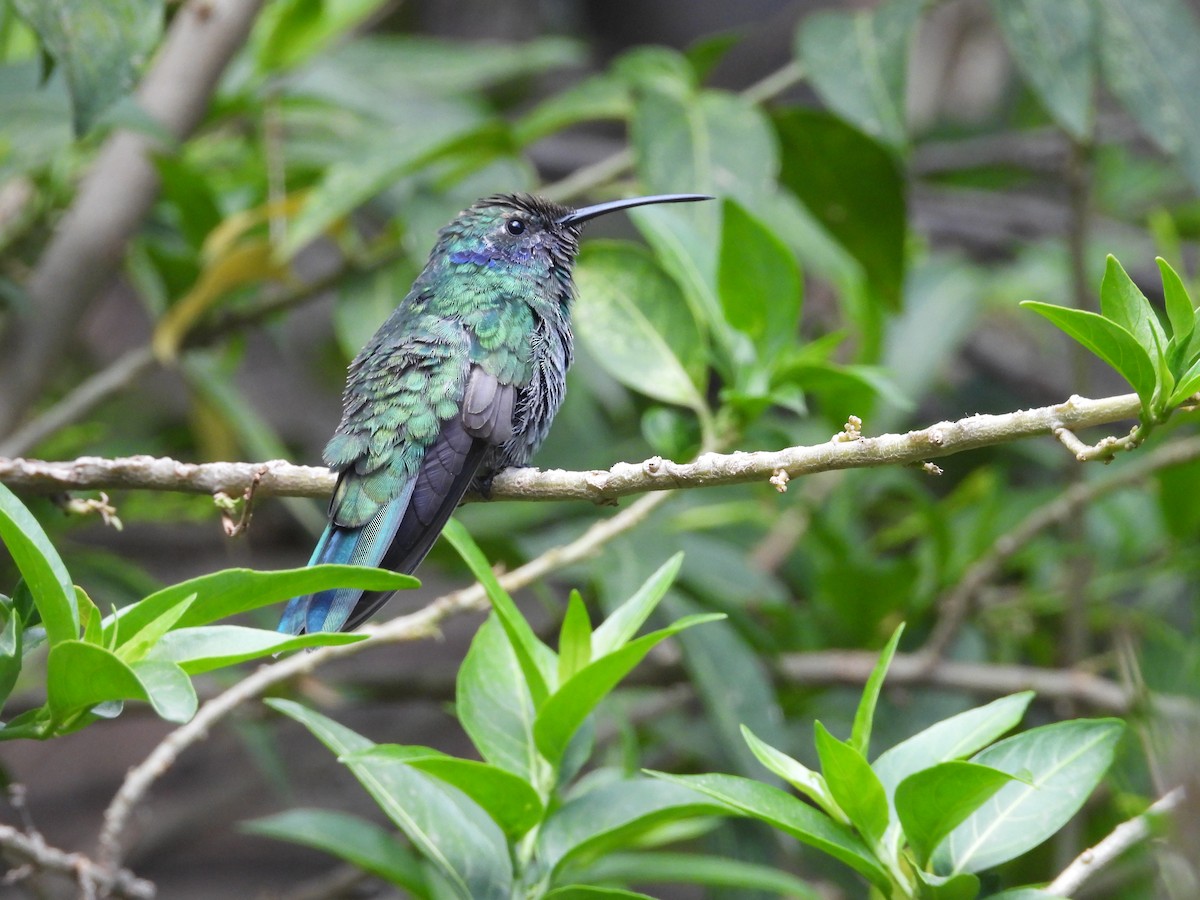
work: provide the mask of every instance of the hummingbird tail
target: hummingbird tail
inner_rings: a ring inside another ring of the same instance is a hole
[[[347,527],[331,522],[324,531],[308,564],[332,563],[371,566],[379,565],[387,553],[402,523],[411,492],[411,488],[404,494],[384,505],[366,525],[361,527]],[[278,627],[279,632],[298,634],[305,632],[336,631],[351,627],[346,624],[352,612],[364,596],[364,590],[352,588],[337,588],[294,598],[288,602]]]
[[[488,445],[468,434],[458,419],[447,423],[436,442],[429,448],[416,475],[396,498],[383,505],[364,527],[347,527],[331,522],[318,543],[309,564],[338,563],[380,567],[411,574],[433,546],[445,524],[474,480]],[[287,605],[277,630],[286,633],[350,630],[357,628],[388,600],[390,592],[367,592],[351,588],[338,588],[294,598]]]

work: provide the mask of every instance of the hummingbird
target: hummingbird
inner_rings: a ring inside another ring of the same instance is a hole
[[[574,209],[528,194],[497,194],[477,201],[443,228],[424,268],[404,298],[349,366],[341,421],[324,450],[323,460],[337,475],[326,527],[308,564],[337,563],[384,567],[411,574],[429,551],[463,495],[473,485],[486,495],[494,475],[507,466],[525,466],[543,441],[564,396],[566,373],[574,355],[570,315],[574,294],[572,272],[583,224],[597,216],[637,206],[713,199],[700,194],[672,194],[627,198]],[[278,631],[295,634],[356,629],[385,603],[390,594],[341,587],[293,598],[285,608]]]

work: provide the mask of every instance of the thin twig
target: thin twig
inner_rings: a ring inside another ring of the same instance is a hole
[[[969,450],[1049,433],[1065,424],[1075,428],[1101,425],[1136,416],[1141,404],[1133,394],[1096,400],[1074,397],[1062,404],[999,415],[976,415],[953,422],[942,422],[917,431],[846,440],[841,434],[824,444],[773,451],[706,453],[689,463],[677,463],[657,457],[638,463],[618,463],[610,469],[577,472],[528,468],[504,470],[495,477],[490,495],[493,499],[552,500],[585,500],[602,504],[645,492],[759,482],[766,484],[781,471],[793,479],[818,472],[856,468],[912,464]],[[184,463],[169,459],[139,456],[113,459],[83,457],[66,463],[0,458],[0,483],[28,492],[55,493],[69,490],[126,489],[239,494],[261,473],[258,496],[329,496],[335,477],[325,468],[292,465],[281,460],[258,463]]]
[[[271,686],[309,672],[330,661],[357,654],[367,647],[417,640],[434,635],[442,621],[460,613],[485,609],[488,599],[479,584],[441,596],[421,609],[378,625],[369,625],[360,630],[371,638],[354,644],[321,648],[308,653],[297,654],[261,668],[200,707],[193,719],[167,736],[143,762],[131,769],[105,812],[98,853],[101,864],[113,870],[121,863],[123,838],[131,813],[152,786],[173,764],[184,750],[206,737],[209,730],[239,706],[260,695]],[[611,539],[639,524],[670,495],[664,493],[645,496],[610,518],[595,523],[575,541],[550,550],[513,571],[499,576],[502,586],[511,591],[525,586],[553,571],[586,558]]]
[[[35,869],[63,874],[77,881],[84,896],[95,896],[97,892],[110,896],[146,900],[155,896],[155,888],[152,883],[136,877],[128,870],[115,866],[109,867],[100,865],[79,853],[70,853],[47,845],[40,834],[28,834],[8,825],[0,824],[0,847],[5,855],[21,861]]]
[[[1200,459],[1200,438],[1190,438],[1164,445],[1098,480],[1073,484],[1051,501],[1035,509],[1013,528],[996,539],[989,550],[969,567],[961,578],[937,603],[939,613],[937,623],[919,654],[927,665],[933,665],[945,652],[963,624],[979,591],[999,574],[1005,563],[1042,531],[1068,520],[1084,507],[1112,492],[1138,484],[1157,471]]]
[[[1174,788],[1153,804],[1142,814],[1120,824],[1100,842],[1079,855],[1043,890],[1048,894],[1065,897],[1073,896],[1087,880],[1126,851],[1152,834],[1153,819],[1175,810],[1182,804],[1185,798],[1185,790],[1182,786]]]
[[[20,456],[63,428],[80,419],[106,398],[130,384],[157,364],[149,345],[127,352],[107,366],[78,385],[56,404],[12,434],[0,444],[0,457]]]

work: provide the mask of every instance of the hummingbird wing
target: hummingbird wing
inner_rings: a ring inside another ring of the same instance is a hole
[[[330,562],[380,566],[411,573],[428,552],[476,475],[488,448],[511,439],[517,388],[469,361],[469,339],[463,331],[453,339],[443,333],[436,342],[397,347],[384,356],[363,354],[367,362],[355,365],[347,389],[344,419],[326,450],[326,461],[340,473],[330,509],[330,523],[314,551],[310,564]],[[371,616],[391,594],[337,588],[292,599],[286,608],[278,630],[291,633],[351,630]]]

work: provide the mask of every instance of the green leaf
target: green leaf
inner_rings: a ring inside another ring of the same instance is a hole
[[[726,199],[724,206],[718,274],[719,294],[726,321],[753,340],[764,362],[772,359],[781,348],[795,344],[802,299],[802,285],[799,268],[792,253],[777,235],[735,201]]]
[[[641,898],[641,900],[655,900],[648,895],[622,889],[593,887],[584,885],[568,885],[550,891],[545,897],[549,900],[591,900],[595,898]]]
[[[1189,294],[1181,278],[1164,258],[1156,256],[1156,262],[1160,271],[1167,315],[1172,327],[1172,340],[1175,347],[1187,347],[1195,326],[1195,311]]]
[[[0,156],[0,180],[7,181],[19,174],[39,172],[52,165],[72,142],[70,97],[60,72],[45,80],[40,60],[31,59],[23,62],[9,61],[0,68],[0,143],[5,151]]]
[[[218,190],[203,163],[181,154],[157,154],[151,159],[159,178],[161,203],[172,210],[175,225],[190,247],[199,253],[209,234],[222,223],[223,216],[219,205]]]
[[[988,895],[987,900],[1051,900],[1060,896],[1038,888],[1030,887],[1017,887]]]
[[[179,629],[166,634],[147,652],[146,659],[175,662],[186,672],[192,675],[237,664],[249,660],[304,648],[324,646],[337,646],[366,640],[368,635],[324,632],[300,635],[283,634],[276,631],[242,626],[214,625]]]
[[[588,243],[580,254],[575,276],[579,295],[573,315],[578,333],[601,367],[628,388],[662,401],[701,410],[706,407],[698,385],[704,369],[705,349],[698,325],[678,286],[644,249],[625,243],[598,241]]]
[[[420,865],[409,848],[388,831],[373,823],[351,814],[329,810],[300,808],[242,823],[240,829],[249,833],[303,845],[327,852],[418,896],[426,896],[427,888]]]
[[[661,601],[677,576],[685,556],[680,552],[673,555],[663,564],[624,602],[595,629],[591,642],[593,658],[598,659],[626,645],[634,636]]]
[[[508,900],[513,877],[505,837],[488,815],[476,804],[459,791],[401,762],[373,760],[369,762],[346,761],[346,765],[377,803],[446,880],[455,897],[465,900]],[[297,703],[278,699],[263,701],[273,709],[303,724],[340,759],[376,746],[370,740]]]
[[[504,590],[483,553],[460,522],[451,517],[441,534],[455,549],[484,589],[495,613],[513,647],[536,708],[540,708],[549,694],[549,687],[555,663],[554,653],[541,642],[520,612],[510,595]]]
[[[801,21],[797,36],[796,51],[815,90],[831,109],[869,135],[895,148],[903,148],[908,141],[905,120],[905,97],[908,56],[912,35],[923,5],[922,0],[889,0],[873,10],[850,13],[822,12],[807,16]]]
[[[559,36],[548,36],[520,42],[506,42],[490,39],[470,41],[374,32],[369,34],[356,34],[352,40],[313,61],[315,65],[330,62],[339,79],[348,82],[356,92],[374,84],[390,88],[393,96],[415,93],[421,97],[472,94],[513,80],[567,66],[577,66],[587,62],[588,50],[582,42]],[[376,110],[376,115],[386,115],[391,111]]]
[[[375,591],[398,591],[418,587],[421,583],[414,577],[380,569],[356,566],[323,564],[309,567],[265,572],[246,569],[228,569],[191,579],[158,591],[108,617],[105,621],[106,638],[120,620],[118,646],[128,641],[151,622],[163,615],[194,594],[197,598],[175,625],[179,628],[205,625],[216,620],[310,593],[337,587],[352,587]]]
[[[1154,4],[1139,0],[1098,0],[1096,5],[1100,13],[1099,47],[1103,74],[1109,88],[1150,139],[1167,153],[1175,157],[1194,187],[1200,187],[1200,120],[1193,114],[1195,86],[1200,83],[1200,58],[1193,51],[1200,43],[1200,29],[1194,14],[1183,0],[1155,0]]]
[[[577,590],[572,590],[560,630],[559,643],[559,658],[557,684],[563,683],[587,665],[592,659],[592,629],[587,609],[581,596]]]
[[[1112,254],[1107,256],[1105,274],[1101,286],[1101,315],[1125,328],[1152,357],[1166,348],[1167,340],[1164,330],[1148,300]]]
[[[658,91],[680,98],[690,95],[696,87],[697,81],[694,69],[685,55],[673,49],[663,46],[636,46],[620,55],[612,64],[612,72],[629,84],[636,95],[651,91]]]
[[[47,660],[47,703],[54,725],[69,724],[68,720],[99,704],[111,701],[142,700],[150,702],[161,717],[173,722],[186,722],[196,710],[196,696],[190,682],[178,667],[168,663],[141,663],[131,666],[103,647],[76,640],[62,642],[51,647]]]
[[[592,662],[560,686],[539,709],[533,728],[533,734],[539,751],[553,765],[559,764],[573,736],[593,710],[644,657],[657,644],[676,633],[692,626],[725,618],[722,613],[686,617],[667,627],[646,635]]]
[[[368,750],[356,752],[344,758],[342,762],[401,762],[427,773],[460,790],[485,810],[511,840],[518,840],[540,821],[545,809],[535,789],[524,779],[504,769],[482,762],[460,759],[425,748],[394,745],[377,745]]]
[[[1149,408],[1156,387],[1156,372],[1149,353],[1128,330],[1107,318],[1091,311],[1072,309],[1034,301],[1023,301],[1021,305],[1034,311],[1048,319],[1056,326],[1111,366],[1128,381],[1140,398],[1145,408]]]
[[[154,647],[178,622],[198,596],[193,593],[174,606],[166,609],[162,614],[148,622],[135,633],[123,641],[112,643],[119,648],[118,656],[125,661],[131,663],[145,657]]]
[[[12,691],[22,667],[23,630],[19,615],[10,599],[0,594],[0,709],[2,709]]]
[[[0,483],[0,541],[6,546],[32,595],[51,644],[77,639],[80,632],[80,621],[75,591],[70,577],[61,559],[38,522],[16,496]]]
[[[1200,358],[1185,373],[1181,374],[1173,391],[1166,404],[1168,408],[1179,405],[1185,401],[1200,389]]]
[[[139,70],[149,57],[159,39],[163,25],[163,0],[107,0],[103,4],[84,0],[13,0],[13,7],[37,33],[46,50],[64,72],[71,98],[75,133],[82,136],[97,118],[117,100],[132,91]]]
[[[742,814],[756,818],[845,863],[882,890],[890,890],[891,880],[884,868],[860,838],[848,828],[837,823],[821,812],[780,789],[754,780],[732,775],[715,774],[682,776],[651,772],[658,778],[687,787],[716,799]]]
[[[1007,784],[952,832],[934,854],[934,868],[940,875],[982,871],[1023,854],[1053,835],[1078,811],[1111,764],[1115,747],[1124,729],[1124,723],[1114,719],[1068,721],[1032,729],[998,743],[975,756],[972,761],[1015,775],[1026,781]]]
[[[82,638],[85,642],[100,645],[105,645],[101,629],[101,616],[98,608],[85,591],[77,585],[74,588],[76,599],[76,606],[79,611],[83,633]]]
[[[861,753],[849,743],[841,741],[831,735],[818,720],[814,724],[816,748],[820,759],[823,777],[834,799],[860,833],[873,845],[882,844],[889,823],[889,807],[884,787]]]
[[[894,156],[883,146],[840,120],[825,113],[797,108],[781,111],[773,119],[783,152],[780,180],[862,267],[868,282],[881,300],[894,310],[900,308],[905,266],[906,215],[905,182]]]
[[[1031,690],[1006,696],[938,722],[886,751],[877,758],[873,767],[889,795],[893,794],[898,785],[911,774],[941,762],[964,758],[980,750],[1019,724],[1029,704],[1035,695]]]
[[[280,259],[287,260],[360,206],[407,175],[443,156],[473,144],[478,146],[497,141],[500,137],[496,123],[481,123],[472,117],[447,116],[432,117],[419,128],[406,127],[386,129],[362,138],[349,154],[328,167],[306,197],[276,253]]]
[[[708,91],[693,94],[672,90],[649,89],[638,92],[630,133],[638,174],[649,193],[695,192],[735,197],[749,209],[756,209],[772,191],[774,174],[778,171],[778,150],[764,113],[747,99],[726,92]],[[699,208],[688,211],[706,236],[716,239],[719,210],[700,203]]]
[[[717,253],[715,240],[703,234],[695,217],[695,211],[678,208],[673,205],[650,205],[629,210],[628,215],[652,249],[662,268],[679,286],[702,332],[707,331],[720,340],[726,331],[724,317],[717,294],[716,279]]]
[[[885,789],[890,807],[895,812],[894,797],[897,786],[912,774],[939,763],[964,758],[980,750],[1018,725],[1035,693],[1027,691],[1007,696],[938,722],[882,753],[872,766]],[[901,836],[899,818],[894,814],[885,839],[886,846],[898,849]]]
[[[278,0],[263,9],[250,42],[255,62],[260,73],[273,75],[302,64],[371,15],[386,0],[339,0],[333,3],[322,0]]]
[[[833,819],[845,822],[849,820],[833,798],[823,777],[819,772],[815,772],[793,758],[757,738],[748,728],[742,725],[742,732],[747,744],[756,757],[764,766],[814,801]]]
[[[333,720],[294,701],[277,698],[265,698],[263,704],[305,726],[317,739],[339,758],[348,754],[367,750],[375,746],[374,742]]]
[[[535,712],[528,686],[514,652],[494,612],[479,628],[458,673],[456,711],[460,722],[483,758],[531,783],[535,782],[540,765],[532,731]]]
[[[856,711],[849,745],[865,759],[869,755],[872,726],[877,703],[887,672],[895,653],[905,625],[901,623],[892,634],[866,684]]]
[[[1000,26],[1010,53],[1023,76],[1053,119],[1076,140],[1085,141],[1091,136],[1094,124],[1094,88],[1096,61],[1096,7],[1092,0],[992,0],[991,9]]]
[[[537,856],[548,871],[555,872],[567,861],[598,856],[612,848],[626,846],[655,826],[668,822],[726,813],[724,808],[701,794],[682,786],[648,778],[634,777],[601,785],[567,801],[547,818],[538,835]]]
[[[551,134],[581,122],[590,122],[606,120],[625,120],[632,114],[633,101],[629,86],[624,80],[609,73],[602,73],[585,79],[553,94],[537,105],[514,124],[514,138],[519,146],[524,147]]]
[[[764,891],[798,900],[820,900],[824,895],[810,884],[791,874],[771,866],[755,864],[736,859],[694,853],[631,852],[606,854],[582,873],[589,881],[598,882],[612,881],[645,885],[659,883],[690,884]]]
[[[980,891],[980,879],[973,874],[963,873],[947,877],[921,870],[917,870],[916,874],[920,880],[921,887],[917,895],[925,900],[975,900]]]
[[[130,668],[143,686],[149,701],[159,716],[170,722],[188,722],[196,712],[198,700],[194,687],[186,672],[176,664],[166,661],[144,659],[131,663]]]
[[[913,774],[900,783],[895,792],[895,806],[906,837],[920,867],[924,868],[938,844],[993,794],[1015,777],[1010,774],[991,767],[963,761],[951,761],[936,764]]]

